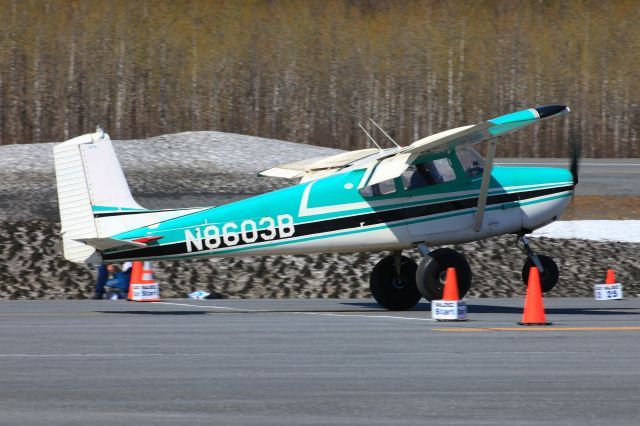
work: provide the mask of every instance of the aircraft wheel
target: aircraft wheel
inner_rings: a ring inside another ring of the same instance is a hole
[[[421,260],[417,269],[416,276],[417,288],[421,295],[429,301],[434,300],[440,300],[443,295],[447,269],[451,267],[456,268],[456,275],[458,286],[459,295],[461,299],[467,293],[471,286],[472,274],[470,266],[464,255],[452,249],[446,248],[442,248],[432,251]]]
[[[556,263],[551,257],[543,255],[537,255],[543,267],[543,272],[540,273],[540,277],[541,291],[544,293],[551,291],[557,283],[559,278],[559,271]],[[530,268],[535,266],[534,262],[528,257],[522,269],[522,278],[525,285],[527,285],[530,271]]]
[[[413,260],[405,256],[400,256],[401,260],[400,275],[397,275],[395,260],[393,255],[389,255],[380,260],[372,270],[370,278],[370,289],[373,296],[378,303],[383,307],[390,310],[406,310],[411,308],[417,304],[421,297],[416,287],[415,277],[417,266]]]

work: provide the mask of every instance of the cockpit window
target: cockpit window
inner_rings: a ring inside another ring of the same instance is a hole
[[[360,189],[360,194],[364,197],[368,197],[384,195],[395,193],[396,189],[395,183],[393,179],[391,179],[372,185]]]
[[[455,180],[455,173],[448,158],[441,158],[439,159],[421,162],[410,166],[402,175],[403,186],[405,190],[410,190]]]
[[[378,184],[379,186],[380,193],[383,195],[394,193],[396,190],[395,184],[394,180],[388,180],[382,182]]]
[[[481,176],[483,172],[484,168],[484,162],[482,156],[476,151],[470,147],[456,148],[456,153],[461,164],[466,174],[470,177]]]

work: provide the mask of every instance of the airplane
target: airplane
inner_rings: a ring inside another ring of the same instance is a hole
[[[472,125],[447,130],[416,141],[407,146],[401,146],[373,122],[395,146],[384,149],[364,130],[377,147],[281,165],[262,171],[259,175],[300,180],[295,185],[221,206],[157,210],[144,209],[133,198],[108,135],[100,128],[94,133],[74,138],[53,147],[64,255],[70,261],[92,265],[125,261],[349,252],[390,252],[372,268],[369,285],[372,295],[381,306],[389,310],[406,310],[416,305],[422,297],[430,301],[442,298],[446,268],[456,267],[460,297],[468,293],[472,280],[472,271],[464,254],[447,247],[434,247],[475,241],[504,234],[513,234],[526,255],[521,277],[526,284],[531,265],[540,270],[542,292],[549,292],[558,283],[558,267],[551,257],[533,252],[525,235],[558,219],[568,204],[578,180],[576,163],[569,169],[495,166],[494,159],[497,140],[525,126],[569,113],[569,108],[562,105],[548,105],[515,112]],[[419,263],[401,253],[416,248],[423,255]],[[486,157],[482,157],[472,146],[488,140]]]

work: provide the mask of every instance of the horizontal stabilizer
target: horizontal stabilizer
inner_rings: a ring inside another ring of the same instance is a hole
[[[120,240],[112,238],[79,238],[74,240],[86,244],[96,249],[101,251],[109,249],[124,247],[137,248],[142,248],[147,247],[147,244],[136,242],[124,240]]]

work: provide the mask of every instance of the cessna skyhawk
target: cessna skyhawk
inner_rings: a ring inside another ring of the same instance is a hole
[[[108,135],[101,130],[55,145],[54,152],[64,254],[69,261],[92,264],[128,261],[334,252],[385,251],[392,252],[376,264],[370,275],[370,289],[377,302],[389,310],[409,309],[423,297],[430,301],[442,296],[444,273],[448,267],[456,267],[461,298],[469,290],[472,278],[470,267],[464,255],[449,248],[430,249],[430,247],[475,241],[503,234],[514,234],[523,245],[527,256],[523,270],[523,280],[527,282],[529,267],[535,264],[541,272],[542,291],[550,291],[558,281],[558,268],[550,257],[536,254],[530,249],[525,236],[534,230],[558,219],[568,204],[577,180],[576,173],[558,168],[493,167],[497,139],[529,124],[570,112],[563,105],[548,105],[507,114],[478,124],[456,128],[429,136],[404,147],[363,149],[322,158],[281,165],[264,171],[259,175],[299,179],[296,185],[221,206],[149,211],[134,201]],[[401,252],[416,247],[424,256],[418,264]],[[484,160],[471,146],[489,140]]]

